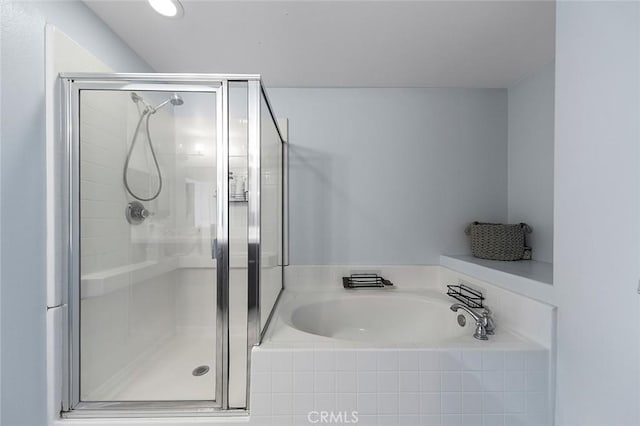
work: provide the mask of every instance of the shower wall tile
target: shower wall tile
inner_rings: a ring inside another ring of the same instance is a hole
[[[547,386],[546,352],[537,350],[516,352],[509,351],[423,350],[310,349],[298,348],[289,350],[258,347],[252,351],[252,381],[250,407],[250,424],[269,424],[274,426],[283,424],[310,425],[309,416],[320,415],[322,411],[335,415],[357,415],[359,424],[407,424],[503,425],[549,426],[549,394]]]

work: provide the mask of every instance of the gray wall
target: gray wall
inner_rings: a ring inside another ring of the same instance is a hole
[[[466,223],[473,220],[504,221],[507,217],[507,90],[449,89],[282,89],[268,90],[276,115],[290,119],[290,248],[292,264],[437,264],[441,253],[469,253],[468,242],[463,232]]]
[[[637,293],[639,267],[640,121],[640,4],[636,2],[562,2],[557,2],[556,89],[554,286],[558,307],[557,425],[562,426],[589,425],[631,426],[640,424],[639,402],[640,354],[640,297]]]
[[[551,63],[516,84],[508,90],[508,218],[510,223],[527,222],[535,231],[527,237],[527,242],[533,249],[533,259],[552,263],[553,255],[553,166],[554,144],[554,104],[555,64]]]
[[[2,384],[1,393],[1,425],[23,426],[45,425],[46,406],[45,399],[45,311],[45,112],[44,93],[45,71],[44,32],[46,23],[52,23],[117,71],[150,71],[149,66],[141,60],[81,2],[62,2],[36,3],[3,1],[1,27],[2,53],[2,100],[0,187],[3,202],[0,211],[1,245],[0,289],[1,359]]]

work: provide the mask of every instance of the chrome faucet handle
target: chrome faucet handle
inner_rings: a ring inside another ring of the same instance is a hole
[[[492,316],[492,311],[488,308],[485,307],[483,311],[482,312],[482,317],[484,321],[485,324],[486,334],[490,335],[494,335],[495,333],[495,323]]]
[[[127,206],[125,213],[126,218],[129,223],[133,225],[137,225],[142,223],[146,219],[154,214],[145,208],[143,204],[137,201],[131,201]]]
[[[462,304],[458,303],[454,303],[450,308],[452,311],[456,312],[460,309],[466,312],[472,317],[475,322],[476,328],[473,337],[480,340],[488,340],[487,334],[487,327],[489,323],[489,318],[485,312],[482,312],[482,314],[478,314],[468,307]]]
[[[473,337],[480,340],[488,340],[488,338],[487,334],[489,334],[487,331],[485,321],[482,319],[476,322],[476,329],[474,334]]]

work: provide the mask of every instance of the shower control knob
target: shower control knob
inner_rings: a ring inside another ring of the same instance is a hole
[[[152,214],[138,201],[131,201],[127,206],[125,213],[128,223],[135,225],[141,224],[141,223]]]

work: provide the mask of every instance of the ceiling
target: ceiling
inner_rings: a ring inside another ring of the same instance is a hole
[[[508,87],[553,60],[555,40],[555,3],[551,1],[307,1],[182,1],[185,12],[182,19],[169,19],[156,14],[145,1],[91,0],[86,3],[117,34],[158,72],[176,72],[247,73],[262,74],[267,87],[463,87],[496,88]]]

